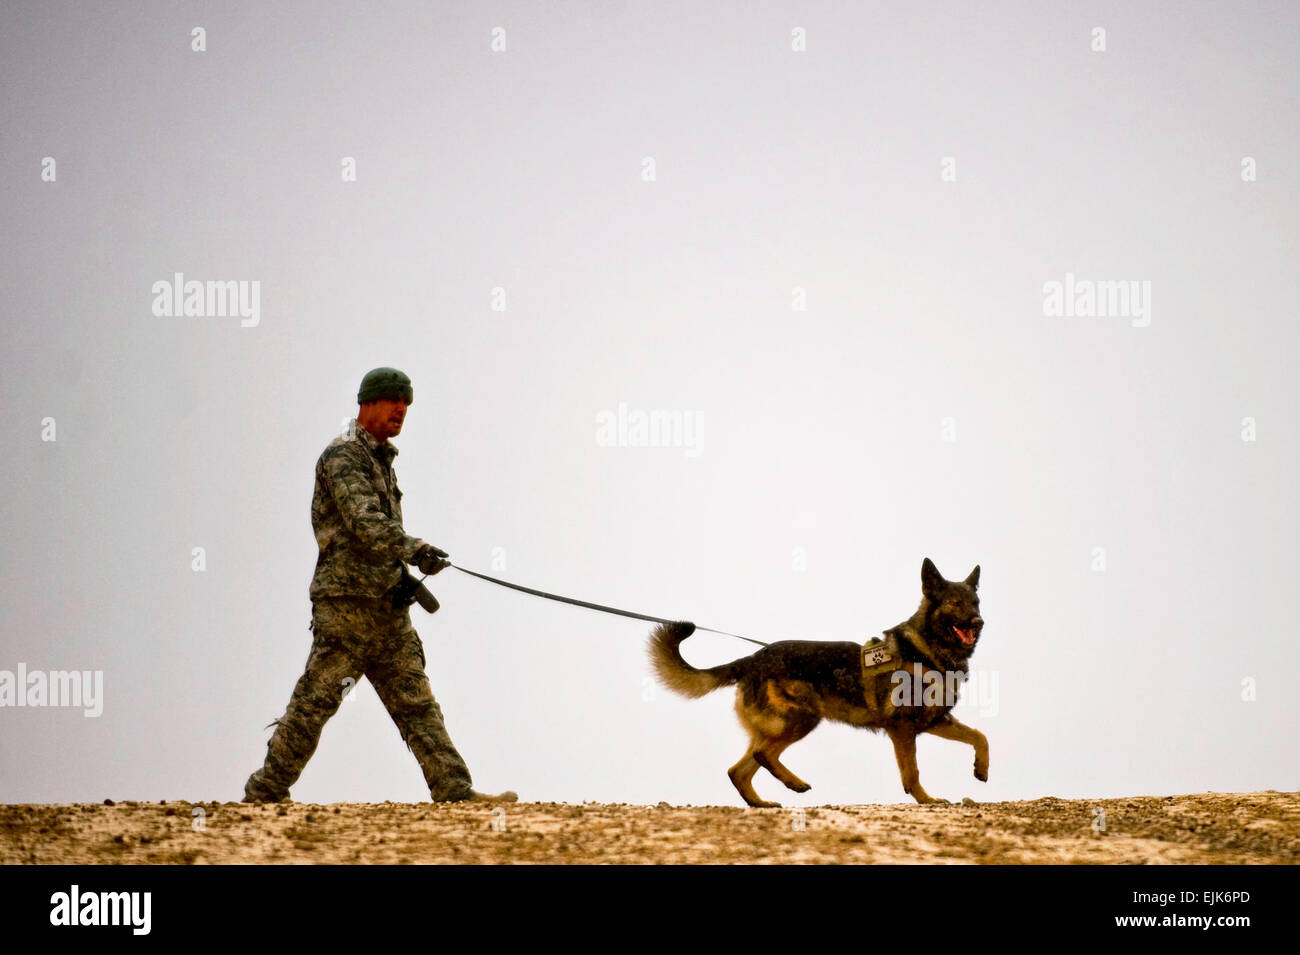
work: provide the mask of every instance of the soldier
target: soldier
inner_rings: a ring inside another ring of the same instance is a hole
[[[394,368],[376,368],[364,376],[358,395],[359,411],[347,434],[333,439],[317,460],[311,518],[320,553],[311,585],[313,643],[305,669],[270,740],[264,766],[248,778],[244,802],[284,801],[315,749],[325,722],[336,712],[346,691],[367,676],[421,767],[433,801],[513,802],[518,798],[512,791],[493,796],[473,791],[468,768],[450,740],[426,676],[423,646],[409,619],[411,577],[403,564],[414,564],[428,576],[448,566],[447,553],[403,532],[399,491],[392,464],[399,450],[387,441],[399,434],[414,393],[409,378]]]

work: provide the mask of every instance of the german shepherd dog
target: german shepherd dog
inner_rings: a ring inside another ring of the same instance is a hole
[[[875,731],[884,730],[892,740],[904,790],[920,803],[946,803],[927,794],[920,783],[915,754],[915,738],[924,732],[970,744],[975,750],[974,776],[986,782],[990,757],[986,738],[982,733],[959,722],[950,714],[959,680],[946,678],[949,673],[964,676],[983,626],[977,593],[979,566],[962,582],[946,581],[928,557],[921,568],[922,601],[912,617],[886,632],[884,644],[862,645],[852,642],[780,641],[733,662],[707,669],[696,669],[681,657],[679,645],[695,631],[694,623],[662,624],[652,632],[649,643],[650,659],[662,684],[687,697],[699,697],[723,686],[737,685],[736,711],[751,740],[745,754],[727,773],[746,803],[761,808],[781,805],[758,798],[751,781],[761,766],[796,793],[812,788],[780,762],[781,753],[826,718]],[[932,690],[937,679],[947,692],[921,692],[919,687],[894,692],[919,676]],[[873,670],[863,664],[876,662],[883,655],[892,671]],[[879,646],[883,651],[868,658],[863,651]]]

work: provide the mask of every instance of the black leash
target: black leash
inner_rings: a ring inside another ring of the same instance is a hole
[[[454,564],[448,564],[453,568],[474,577],[508,588],[542,598],[565,603],[598,611],[656,623],[671,624],[680,622],[611,607],[541,591],[472,571]],[[770,645],[761,641],[741,635],[706,627],[696,626],[697,630],[734,637],[764,647]]]

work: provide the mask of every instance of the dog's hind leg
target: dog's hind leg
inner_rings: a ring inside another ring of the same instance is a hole
[[[756,753],[765,748],[784,728],[784,722],[764,712],[759,706],[746,705],[743,691],[737,694],[736,713],[750,738],[746,754],[728,770],[729,778],[747,804],[754,807],[773,808],[779,807],[780,803],[763,800],[755,792],[752,781],[760,766]]]
[[[755,760],[788,788],[796,792],[805,792],[811,789],[811,785],[801,779],[780,762],[779,756],[787,748],[810,733],[820,723],[820,717],[807,713],[803,718],[787,718],[786,729],[780,736],[766,740],[754,754]]]
[[[926,729],[925,732],[971,745],[975,751],[974,776],[981,781],[987,781],[989,765],[989,752],[987,739],[983,733],[960,722],[949,714],[940,722]]]
[[[896,728],[886,727],[886,731],[892,740],[903,786],[906,792],[912,796],[919,804],[938,803],[948,804],[948,800],[932,798],[922,787],[919,780],[919,773],[915,756],[915,732],[910,728]]]
[[[728,770],[728,775],[731,781],[748,805],[763,808],[779,808],[780,803],[762,800],[755,791],[752,785],[752,780],[760,765],[755,756],[752,747],[741,760]]]

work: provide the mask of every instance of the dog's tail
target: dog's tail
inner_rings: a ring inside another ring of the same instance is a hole
[[[734,662],[707,669],[697,669],[684,660],[679,651],[680,644],[695,631],[695,625],[686,621],[669,624],[661,624],[650,634],[649,653],[652,665],[660,681],[671,690],[688,697],[698,698],[718,688],[736,683],[739,675]]]

